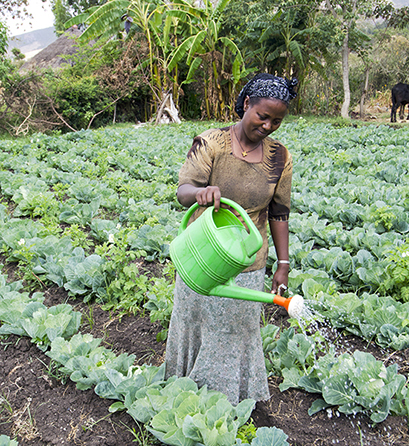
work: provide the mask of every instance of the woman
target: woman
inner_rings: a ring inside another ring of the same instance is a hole
[[[282,144],[267,136],[279,128],[288,110],[289,100],[297,95],[292,88],[298,83],[294,78],[293,82],[264,73],[254,77],[241,91],[235,109],[242,121],[231,127],[209,130],[195,138],[180,172],[177,198],[182,205],[189,207],[196,202],[201,206],[195,214],[195,219],[210,205],[214,205],[216,212],[220,206],[220,197],[232,199],[244,208],[262,235],[263,245],[257,254],[255,262],[235,278],[237,285],[253,289],[264,290],[265,265],[268,253],[268,243],[266,226],[268,220],[278,259],[278,266],[272,280],[272,293],[282,292],[287,288],[289,267],[288,226],[292,169],[292,157]],[[261,303],[256,302],[200,295],[188,288],[177,274],[173,310],[169,329],[166,353],[166,377],[174,375],[191,377],[200,387],[206,385],[210,389],[219,391],[227,395],[229,401],[234,405],[247,398],[258,400],[269,399],[269,393],[260,330]]]

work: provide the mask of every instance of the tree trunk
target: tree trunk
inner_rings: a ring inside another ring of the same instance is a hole
[[[349,33],[347,32],[344,39],[342,47],[342,72],[344,95],[344,101],[342,105],[341,111],[341,115],[344,119],[349,117],[350,96],[349,73],[349,58],[348,37]]]
[[[369,68],[370,67],[366,66],[365,71],[365,79],[364,88],[362,92],[360,103],[360,117],[363,118],[365,113],[364,103],[366,95],[368,90],[369,82]]]
[[[173,100],[172,93],[167,93],[165,97],[161,105],[160,105],[156,120],[156,124],[161,124],[173,122],[178,124],[181,122],[178,115],[178,111],[175,105]]]

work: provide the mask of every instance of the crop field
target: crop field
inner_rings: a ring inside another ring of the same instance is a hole
[[[150,445],[163,443],[178,446],[227,446],[244,444],[278,446],[399,446],[408,445],[409,299],[409,129],[385,126],[335,127],[328,124],[308,124],[302,118],[284,125],[273,135],[287,146],[294,158],[290,239],[291,272],[288,295],[302,294],[309,313],[299,320],[289,318],[284,309],[264,304],[261,328],[271,399],[260,404],[248,399],[233,408],[223,394],[199,387],[188,378],[164,378],[164,360],[168,325],[172,308],[175,270],[169,258],[169,245],[177,233],[184,210],[176,200],[178,173],[194,137],[208,128],[226,125],[209,122],[82,131],[58,136],[38,134],[23,140],[0,140],[0,415],[0,445]],[[266,287],[276,263],[275,250],[270,239]]]

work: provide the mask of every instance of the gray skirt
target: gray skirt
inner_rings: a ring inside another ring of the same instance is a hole
[[[269,399],[269,394],[264,357],[260,332],[260,322],[261,304],[257,302],[211,296],[204,296],[196,293],[187,286],[177,274],[176,279],[173,310],[170,323],[166,351],[166,378],[175,375],[179,377],[186,376],[194,380],[200,387],[207,385],[208,389],[219,391],[227,395],[229,401],[234,405],[247,398],[251,398],[257,401]],[[239,274],[236,279],[237,285],[251,289],[264,290],[265,268],[257,271]]]

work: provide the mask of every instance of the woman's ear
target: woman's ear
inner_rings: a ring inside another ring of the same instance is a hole
[[[246,96],[246,97],[243,103],[243,109],[245,113],[249,108],[250,106],[250,100],[249,96]]]

